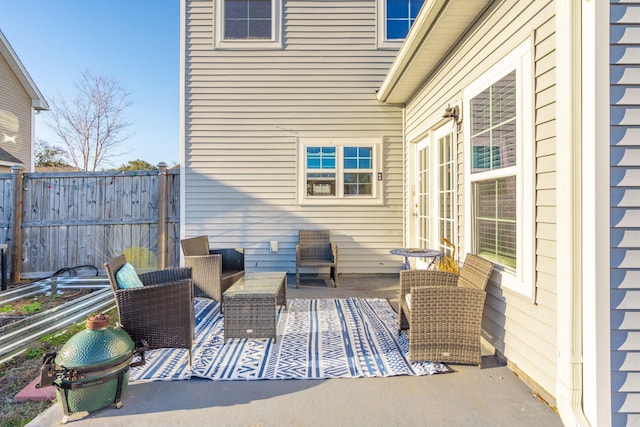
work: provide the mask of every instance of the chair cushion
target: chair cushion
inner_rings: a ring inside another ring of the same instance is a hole
[[[405,300],[408,308],[411,309],[411,294],[409,293],[408,292],[405,296]]]
[[[125,263],[118,271],[116,274],[116,281],[119,289],[127,289],[143,287],[143,284],[136,272],[133,266],[129,263]]]

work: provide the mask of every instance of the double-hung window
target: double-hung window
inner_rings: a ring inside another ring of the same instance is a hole
[[[465,216],[467,233],[465,243],[468,250],[493,262],[502,273],[502,285],[528,296],[532,296],[533,282],[533,260],[535,231],[533,219],[534,181],[533,160],[535,156],[532,139],[532,95],[531,48],[529,39],[464,90],[466,118],[465,122],[466,180],[466,207]]]
[[[281,14],[282,0],[216,0],[215,41],[215,48],[235,48],[239,49],[246,48],[281,48]]]
[[[388,47],[396,46],[405,39],[419,12],[425,0],[377,0],[378,16],[378,43],[380,47],[390,46]]]
[[[379,157],[381,142],[375,139],[354,139],[348,138],[340,139],[302,138],[299,144],[299,161],[300,169],[298,199],[300,204],[311,204],[315,205],[332,204],[364,204],[379,203],[381,199],[380,182],[382,178],[379,163]]]

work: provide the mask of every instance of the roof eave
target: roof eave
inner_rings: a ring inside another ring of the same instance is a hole
[[[0,149],[0,165],[8,166],[12,166],[15,164],[23,164],[22,160],[21,160],[12,154],[5,150],[1,148]]]
[[[0,29],[0,53],[6,60],[12,70],[32,100],[32,108],[37,111],[49,110],[49,106],[41,92],[35,84],[24,66]]]
[[[405,104],[423,82],[424,77],[429,75],[447,55],[492,0],[426,0],[409,33],[406,38],[377,93],[378,100],[387,104]]]

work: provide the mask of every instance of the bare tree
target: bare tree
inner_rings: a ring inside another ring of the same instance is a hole
[[[95,75],[88,72],[83,72],[80,80],[75,83],[75,93],[72,99],[66,99],[61,96],[52,99],[52,108],[46,124],[60,139],[67,149],[67,161],[81,170],[88,171],[94,171],[103,164],[108,163],[109,159],[119,154],[115,150],[132,135],[125,132],[132,123],[125,118],[125,110],[130,106],[129,95],[116,79],[102,75]]]

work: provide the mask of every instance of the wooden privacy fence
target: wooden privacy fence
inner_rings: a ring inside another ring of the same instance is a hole
[[[121,252],[140,270],[179,265],[179,170],[167,169],[166,164],[160,163],[157,170],[145,171],[24,173],[20,167],[13,167],[10,174],[0,174],[0,243],[8,244],[9,283],[16,283],[22,278],[36,278],[47,277],[63,269],[81,266],[93,266],[101,270],[104,262]]]

